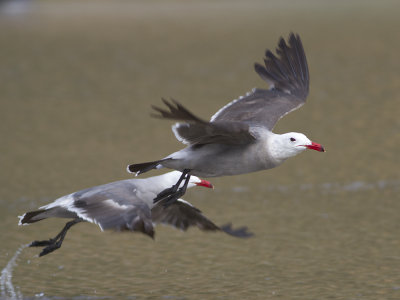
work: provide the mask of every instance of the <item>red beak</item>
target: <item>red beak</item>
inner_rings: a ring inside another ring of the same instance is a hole
[[[322,145],[320,144],[319,144],[312,142],[312,144],[310,145],[305,145],[305,147],[307,147],[309,149],[315,150],[321,152],[325,152],[325,151]]]
[[[209,188],[213,188],[212,189],[214,188],[212,184],[208,181],[201,179],[201,181],[194,184],[198,185],[196,186],[201,186]]]

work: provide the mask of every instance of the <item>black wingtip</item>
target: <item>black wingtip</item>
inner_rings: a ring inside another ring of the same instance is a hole
[[[282,36],[279,40],[275,56],[269,49],[265,53],[265,67],[259,64],[255,64],[255,70],[263,80],[267,81],[273,87],[284,92],[297,95],[305,99],[307,97],[309,89],[309,75],[308,66],[303,46],[299,35],[291,32],[286,42]]]
[[[164,98],[161,98],[162,102],[166,105],[167,109],[164,109],[154,105],[151,106],[153,110],[154,110],[158,113],[151,116],[158,118],[176,120],[192,122],[203,123],[208,123],[203,120],[199,118],[192,113],[187,109],[179,102],[175,99],[171,98],[168,100]]]
[[[254,234],[253,233],[248,231],[248,227],[246,226],[239,227],[235,229],[233,228],[231,223],[230,223],[220,226],[220,229],[224,232],[232,236],[239,238],[249,238],[254,236]]]

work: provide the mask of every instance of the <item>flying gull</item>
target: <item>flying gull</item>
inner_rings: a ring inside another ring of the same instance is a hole
[[[77,223],[85,221],[96,224],[103,230],[112,229],[119,231],[128,231],[141,232],[154,238],[154,224],[162,223],[186,231],[190,226],[195,226],[204,231],[223,231],[233,236],[246,238],[251,236],[246,227],[233,229],[230,224],[219,227],[203,215],[201,211],[183,199],[178,199],[173,205],[165,206],[162,201],[154,205],[153,200],[159,192],[172,185],[180,178],[181,172],[174,171],[161,175],[143,179],[131,179],[118,181],[82,190],[62,197],[49,204],[39,208],[39,210],[28,212],[20,217],[19,225],[26,225],[51,217],[72,219],[65,226],[57,236],[49,240],[35,241],[30,244],[31,247],[45,247],[39,255],[40,257],[60,248],[68,230]],[[200,186],[212,188],[212,183],[191,175],[188,187]]]
[[[277,121],[287,114],[301,107],[305,103],[309,90],[309,74],[307,62],[302,43],[299,35],[291,33],[287,44],[284,39],[280,38],[275,56],[270,50],[266,51],[264,62],[266,66],[256,63],[255,70],[261,78],[269,84],[269,89],[254,89],[246,95],[230,102],[213,115],[210,121],[206,121],[196,116],[175,100],[169,101],[162,99],[168,109],[152,106],[160,114],[154,115],[163,118],[181,121],[171,127],[177,139],[188,146],[160,160],[137,164],[128,165],[128,171],[137,175],[155,169],[164,167],[184,172],[176,184],[159,194],[153,201],[165,200],[165,205],[172,203],[184,194],[191,175],[203,177],[211,177],[242,174],[273,168],[282,164],[285,160],[298,154],[307,149],[311,149],[324,152],[324,148],[319,144],[313,142],[302,133],[292,132],[281,134],[276,134],[272,132]],[[179,186],[184,181],[183,187]]]

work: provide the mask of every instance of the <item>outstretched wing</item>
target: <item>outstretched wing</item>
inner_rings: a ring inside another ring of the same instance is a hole
[[[230,121],[207,122],[197,117],[175,100],[168,101],[164,99],[162,99],[165,104],[170,110],[166,110],[155,106],[152,108],[161,114],[157,115],[152,116],[168,119],[183,121],[186,123],[177,123],[172,128],[177,139],[185,144],[195,145],[215,143],[220,144],[245,144],[253,142],[255,138],[249,130],[249,125],[245,123]]]
[[[188,202],[179,198],[175,203],[166,207],[163,206],[162,202],[153,207],[151,212],[152,214],[152,219],[154,223],[161,223],[166,225],[170,225],[181,230],[186,231],[189,227],[193,226],[197,227],[202,230],[215,231],[221,230],[220,228],[202,214],[200,210],[193,206]]]
[[[249,232],[246,226],[244,226],[237,228],[232,228],[231,224],[227,224],[220,227],[216,225],[202,214],[202,212],[188,202],[182,199],[178,199],[178,201],[164,208],[162,201],[152,208],[152,218],[154,223],[161,223],[166,225],[170,225],[181,230],[186,231],[190,227],[197,227],[201,230],[206,231],[221,231],[238,238],[248,238],[254,235],[250,232]]]
[[[255,70],[259,76],[270,84],[270,90],[256,89],[244,96],[232,101],[222,108],[211,118],[211,122],[227,122],[231,121],[247,123],[252,126],[262,126],[272,130],[278,120],[287,114],[299,108],[305,103],[309,88],[309,75],[307,61],[300,37],[292,33],[290,33],[288,45],[282,37],[276,50],[277,57],[269,50],[266,51],[265,66],[255,63]]]

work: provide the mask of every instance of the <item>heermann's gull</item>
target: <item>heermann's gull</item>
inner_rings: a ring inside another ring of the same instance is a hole
[[[309,140],[304,134],[293,132],[282,134],[276,134],[271,131],[278,120],[287,114],[299,108],[305,103],[309,90],[309,74],[307,62],[302,43],[299,36],[291,33],[288,40],[288,45],[281,37],[276,51],[277,57],[270,51],[266,50],[265,66],[255,63],[255,70],[270,86],[268,90],[260,89],[254,89],[246,95],[229,103],[222,108],[211,118],[210,122],[202,120],[190,112],[175,100],[169,101],[162,99],[169,110],[153,107],[160,115],[155,116],[167,119],[179,120],[185,122],[175,124],[172,129],[177,139],[188,146],[160,160],[145,163],[128,165],[128,171],[137,175],[155,168],[165,167],[182,171],[183,174],[177,184],[159,194],[155,201],[166,199],[170,204],[185,193],[185,186],[178,188],[183,179],[187,184],[191,175],[206,177],[233,175],[246,173],[273,168],[281,164],[287,159],[298,154],[308,148],[319,151],[324,153],[324,148],[320,145]]]
[[[126,230],[141,232],[153,238],[154,234],[153,224],[161,223],[173,226],[184,231],[191,226],[197,226],[200,230],[211,231],[223,231],[233,236],[240,237],[247,237],[251,236],[246,227],[232,229],[230,225],[218,226],[203,215],[201,211],[183,199],[179,199],[172,205],[165,208],[162,201],[154,205],[153,200],[159,192],[175,183],[181,175],[181,172],[174,171],[165,174],[144,179],[131,179],[118,181],[90,188],[64,196],[47,205],[41,207],[36,211],[27,212],[20,217],[19,225],[25,225],[52,217],[63,218],[72,218],[55,238],[42,241],[35,241],[30,244],[31,247],[45,247],[38,256],[43,256],[61,247],[62,243],[69,228],[78,223],[84,221],[90,222],[98,225],[102,231],[107,229]],[[212,188],[211,183],[193,176],[188,184],[189,188],[197,185]]]

